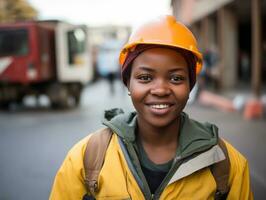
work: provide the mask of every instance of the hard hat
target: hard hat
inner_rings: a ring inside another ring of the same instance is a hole
[[[134,31],[131,35],[128,42],[122,49],[120,53],[119,60],[120,64],[122,67],[126,60],[129,52],[134,51],[135,47],[140,44],[147,44],[158,45],[185,50],[191,53],[195,56],[195,71],[198,75],[202,67],[202,54],[198,50],[197,46],[197,42],[191,31],[187,27],[181,23],[176,21],[174,16],[167,15],[154,20],[149,22],[141,26]]]

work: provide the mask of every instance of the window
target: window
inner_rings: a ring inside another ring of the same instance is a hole
[[[79,55],[85,52],[86,39],[86,35],[83,29],[79,28],[68,32],[67,31],[68,45],[68,54],[69,64],[75,64],[77,63],[76,60]]]
[[[18,56],[27,55],[29,51],[28,38],[28,31],[25,29],[14,29],[12,30],[0,30],[0,56]]]

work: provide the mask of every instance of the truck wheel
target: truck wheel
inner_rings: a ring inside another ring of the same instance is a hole
[[[54,84],[53,86],[52,84],[47,93],[50,99],[51,105],[52,108],[57,109],[64,109],[73,108],[78,106],[80,102],[81,93],[81,89],[78,87],[73,87],[73,85]]]
[[[70,84],[68,88],[69,92],[71,96],[72,97],[70,97],[73,104],[73,105],[71,106],[76,107],[80,104],[81,93],[82,87],[81,85],[76,83],[77,84]]]
[[[61,84],[52,84],[49,88],[47,92],[47,94],[50,100],[51,107],[54,109],[66,108],[67,106],[67,100],[69,95],[68,92],[67,87]]]
[[[66,85],[55,85],[53,86],[52,86],[50,91],[50,95],[48,95],[50,98],[51,103],[51,107],[55,109],[65,109],[72,108],[78,105],[79,101],[80,95],[76,95],[72,93],[71,92],[70,88]]]
[[[81,93],[79,93],[81,92],[77,93],[73,95],[75,106],[79,106],[81,97]]]

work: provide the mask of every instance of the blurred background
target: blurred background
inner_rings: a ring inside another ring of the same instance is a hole
[[[132,30],[142,23],[163,14],[171,14],[189,27],[194,34],[204,58],[203,69],[193,90],[185,110],[192,118],[217,124],[220,131],[220,135],[234,145],[249,161],[251,178],[255,199],[264,199],[266,188],[266,163],[265,159],[266,123],[266,0],[133,0],[92,0],[86,1],[78,0],[58,1],[46,0],[0,0],[0,196],[0,200],[27,199],[48,199],[55,174],[69,149],[79,140],[102,126],[101,121],[104,111],[111,108],[118,107],[128,110],[134,110],[126,91],[120,79],[118,56],[120,50],[127,40]]]

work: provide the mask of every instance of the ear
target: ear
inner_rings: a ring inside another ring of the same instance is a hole
[[[128,91],[128,96],[131,96],[130,87],[130,80],[128,78],[126,86]]]

